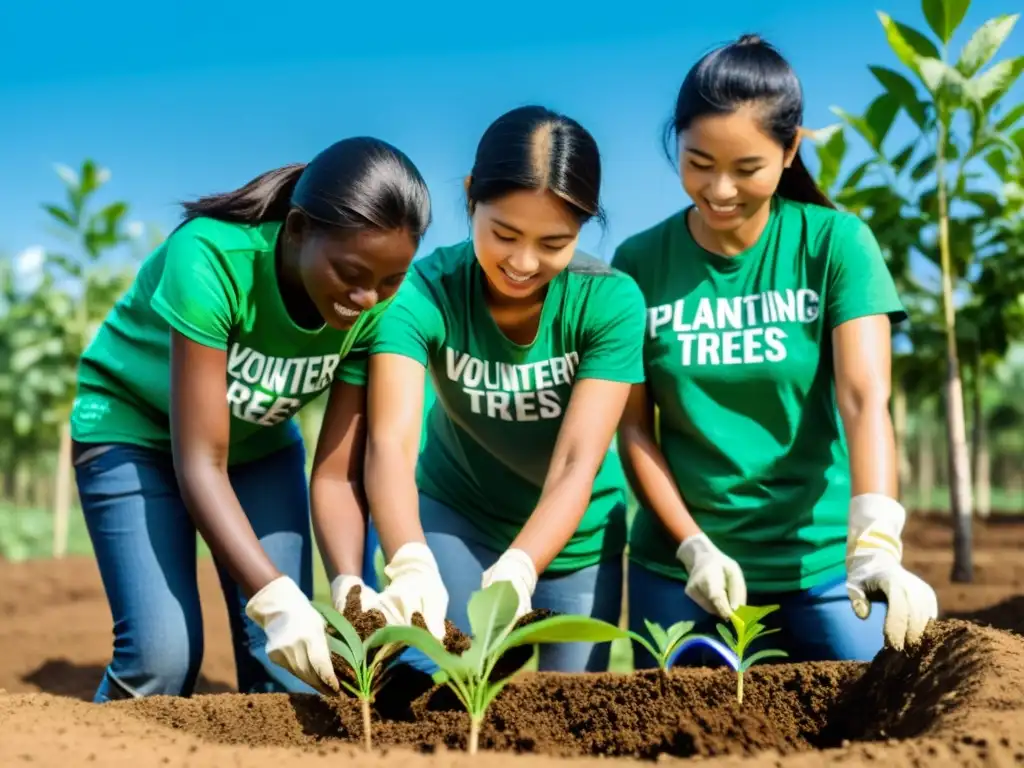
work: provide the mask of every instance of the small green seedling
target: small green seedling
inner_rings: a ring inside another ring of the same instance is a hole
[[[573,641],[608,642],[625,636],[625,632],[612,624],[585,616],[561,615],[543,619],[513,630],[518,599],[514,586],[507,582],[496,582],[485,589],[474,592],[469,599],[468,614],[472,637],[470,648],[460,655],[449,653],[435,637],[423,628],[405,625],[389,625],[378,630],[367,640],[370,647],[386,644],[400,644],[418,649],[441,668],[434,680],[450,687],[466,709],[470,718],[468,754],[477,754],[480,728],[490,704],[515,676],[519,669],[502,679],[490,680],[496,664],[507,651],[520,646]]]
[[[327,640],[330,650],[343,659],[352,671],[354,684],[339,678],[339,684],[361,701],[364,746],[368,752],[372,748],[371,727],[371,706],[387,678],[387,663],[399,648],[398,644],[370,646],[369,639],[364,643],[350,622],[332,606],[317,604],[316,608],[341,638],[327,634]],[[381,648],[376,654],[370,654],[373,647]]]
[[[716,628],[728,647],[736,656],[734,668],[737,673],[737,700],[741,705],[743,700],[743,673],[754,664],[764,659],[774,657],[786,657],[788,653],[777,649],[767,649],[761,650],[746,658],[743,657],[751,643],[756,639],[780,631],[776,629],[767,629],[760,621],[766,616],[779,609],[780,605],[774,605],[759,607],[745,605],[737,608],[729,618],[735,630],[735,637],[724,624],[718,624]]]
[[[657,661],[661,670],[666,671],[676,651],[696,624],[692,621],[681,621],[674,624],[666,630],[656,623],[645,619],[645,624],[653,644],[641,635],[633,631],[628,632],[629,637],[643,646]]]

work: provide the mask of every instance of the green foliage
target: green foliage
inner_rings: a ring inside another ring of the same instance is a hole
[[[360,700],[363,715],[364,746],[368,751],[372,745],[370,715],[370,707],[376,699],[376,695],[386,682],[389,663],[399,649],[399,644],[382,644],[370,645],[369,640],[364,642],[350,622],[330,605],[317,603],[316,607],[338,637],[327,634],[328,647],[347,664],[352,674],[353,683],[339,676],[339,684],[350,693]],[[371,653],[375,647],[377,652]]]
[[[727,646],[737,655],[737,700],[741,705],[743,700],[743,675],[753,665],[767,658],[786,657],[786,652],[776,649],[763,649],[747,657],[745,655],[751,644],[756,640],[780,631],[776,629],[768,629],[760,622],[764,617],[779,609],[779,605],[759,607],[745,605],[737,608],[730,617],[735,633],[734,635],[724,624],[718,624],[716,628]]]
[[[390,644],[401,644],[416,648],[441,668],[435,679],[451,688],[470,716],[469,753],[476,754],[480,726],[492,701],[514,677],[514,672],[502,678],[492,679],[496,664],[507,651],[520,646],[575,641],[606,642],[625,636],[624,632],[612,624],[584,616],[561,615],[548,618],[514,629],[514,619],[518,601],[514,587],[506,582],[497,582],[486,588],[472,593],[468,605],[468,614],[472,636],[470,648],[461,655],[452,654],[428,631],[417,626],[392,625],[381,628],[369,638],[367,646],[374,647]]]
[[[641,635],[631,631],[627,633],[629,637],[642,645],[658,662],[660,669],[666,670],[670,660],[681,644],[694,627],[694,621],[681,621],[674,624],[666,630],[656,623],[645,619],[645,624],[653,644]]]

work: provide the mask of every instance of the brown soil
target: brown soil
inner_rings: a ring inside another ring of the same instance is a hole
[[[200,691],[208,694],[186,699],[163,697],[98,706],[84,702],[92,695],[110,651],[110,619],[94,563],[88,559],[0,566],[0,690],[0,765],[104,765],[275,766],[346,764],[372,766],[403,759],[413,768],[435,764],[495,767],[511,761],[547,768],[570,757],[582,763],[603,756],[650,760],[709,759],[717,766],[812,768],[825,764],[907,766],[1006,766],[1024,763],[1024,639],[1017,634],[1024,626],[1024,523],[977,525],[975,584],[949,583],[951,534],[946,521],[912,518],[906,537],[908,566],[936,586],[944,619],[932,628],[922,646],[907,655],[884,651],[870,664],[784,664],[756,667],[746,674],[744,705],[735,702],[735,676],[727,670],[676,670],[666,677],[658,673],[573,675],[523,673],[494,703],[480,735],[480,757],[464,755],[469,720],[449,691],[412,674],[397,673],[382,692],[373,715],[374,753],[361,753],[362,728],[359,709],[352,700],[301,696],[232,694],[233,668],[223,604],[213,569],[201,568],[207,640]],[[376,626],[377,617],[352,614],[355,602],[345,611],[363,636]],[[465,648],[465,639],[450,631],[445,643],[454,651]]]

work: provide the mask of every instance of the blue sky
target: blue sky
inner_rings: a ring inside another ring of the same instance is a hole
[[[541,103],[574,116],[595,134],[604,156],[604,201],[610,225],[586,230],[581,244],[606,259],[623,239],[687,203],[673,168],[662,154],[661,131],[685,71],[706,51],[745,32],[757,32],[778,46],[793,64],[806,89],[806,126],[817,129],[836,121],[830,105],[859,113],[880,90],[867,64],[897,65],[885,42],[876,8],[915,26],[924,26],[919,1],[734,0],[730,3],[614,2],[423,3],[177,1],[164,4],[115,1],[37,0],[0,7],[0,28],[8,30],[0,56],[0,253],[14,254],[32,245],[53,245],[40,203],[62,199],[54,162],[76,167],[87,156],[111,170],[106,196],[128,200],[132,218],[159,224],[166,232],[177,222],[179,200],[237,186],[270,167],[307,159],[334,140],[353,134],[374,134],[403,148],[422,170],[432,190],[436,220],[419,253],[468,235],[460,189],[481,132],[501,112],[524,103]],[[957,51],[971,30],[991,16],[1016,10],[1012,0],[976,0],[952,46]],[[1024,24],[1020,24],[1000,55],[1024,54]],[[902,123],[891,138],[894,145],[910,136]]]

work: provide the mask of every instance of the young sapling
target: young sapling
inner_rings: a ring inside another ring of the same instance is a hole
[[[629,637],[644,647],[658,663],[659,667],[662,671],[667,670],[671,660],[696,623],[692,621],[681,621],[674,624],[666,630],[659,624],[646,619],[644,622],[653,644],[640,634],[632,631],[628,632]]]
[[[435,681],[452,689],[470,716],[469,754],[477,754],[480,728],[491,703],[519,670],[495,680],[490,680],[496,664],[506,652],[515,647],[545,643],[585,641],[594,642],[608,642],[626,636],[625,632],[612,624],[588,617],[572,615],[558,615],[513,629],[518,599],[514,586],[507,582],[497,582],[471,594],[467,609],[471,632],[470,648],[460,655],[449,653],[434,636],[420,626],[390,625],[377,630],[367,641],[369,648],[384,644],[400,644],[418,649],[440,667],[434,677]]]
[[[361,705],[364,746],[367,751],[372,749],[371,726],[371,706],[386,681],[388,661],[400,647],[396,644],[371,646],[360,638],[358,633],[349,621],[333,607],[317,603],[315,607],[340,637],[335,637],[328,633],[327,638],[329,649],[340,657],[349,667],[352,673],[353,683],[339,677],[339,684],[358,699]],[[370,654],[373,647],[380,647],[376,653]]]
[[[786,652],[776,649],[763,649],[745,658],[745,654],[752,642],[767,635],[778,632],[778,629],[767,629],[760,621],[766,616],[779,609],[779,604],[759,607],[745,605],[737,608],[729,618],[735,630],[735,637],[724,624],[717,624],[717,630],[731,651],[735,654],[735,659],[727,659],[737,673],[737,700],[741,705],[743,701],[743,692],[744,672],[754,664],[766,658],[789,656]]]

